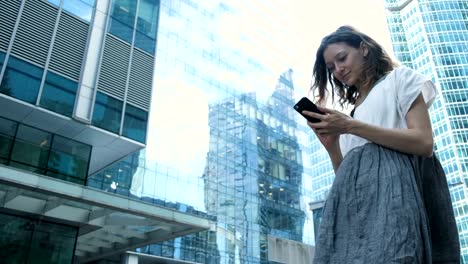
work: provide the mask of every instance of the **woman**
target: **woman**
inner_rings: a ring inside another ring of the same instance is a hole
[[[344,26],[324,38],[317,52],[313,73],[315,80],[312,90],[318,91],[318,105],[323,104],[327,92],[327,80],[332,86],[332,96],[337,93],[341,105],[348,104],[355,105],[351,116],[323,107],[318,107],[325,115],[304,111],[306,115],[320,119],[319,123],[308,123],[330,156],[336,176],[324,206],[323,218],[318,231],[314,264],[327,263],[459,263],[460,257],[458,234],[445,175],[433,153],[432,131],[428,110],[436,95],[435,86],[429,79],[404,66],[397,67],[383,49],[375,40],[351,27]]]

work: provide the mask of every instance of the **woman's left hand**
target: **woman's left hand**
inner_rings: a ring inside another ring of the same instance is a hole
[[[326,114],[323,115],[308,111],[303,111],[303,115],[304,114],[318,119],[322,121],[317,123],[308,122],[307,124],[317,133],[321,135],[337,135],[349,133],[354,119],[347,115],[338,111],[330,109],[323,107],[318,107],[320,111]]]

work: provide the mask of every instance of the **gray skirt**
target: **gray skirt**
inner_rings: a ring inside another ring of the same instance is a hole
[[[375,144],[370,143],[350,151],[340,165],[324,206],[323,216],[317,235],[314,264],[357,263],[373,264],[382,263],[460,263],[460,252],[457,228],[447,183],[444,172],[436,157],[424,158],[406,154],[385,148]]]

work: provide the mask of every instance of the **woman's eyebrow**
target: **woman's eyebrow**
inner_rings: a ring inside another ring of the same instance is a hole
[[[335,58],[340,57],[338,56],[344,55],[342,54],[347,52],[343,50],[341,51],[339,51],[335,56]]]

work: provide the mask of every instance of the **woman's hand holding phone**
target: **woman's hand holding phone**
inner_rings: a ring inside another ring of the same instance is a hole
[[[313,112],[322,115],[326,114],[319,110],[319,109],[315,104],[306,97],[303,97],[302,99],[297,102],[294,106],[294,109],[305,118],[310,122],[315,123],[317,123],[321,121],[321,120],[306,113],[304,113],[304,111]]]

